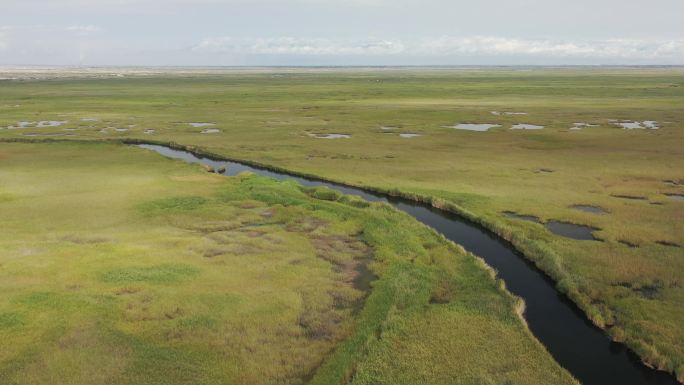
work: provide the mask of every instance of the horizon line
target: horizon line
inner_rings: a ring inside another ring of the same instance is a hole
[[[384,65],[380,64],[376,65],[311,65],[303,64],[281,65],[138,65],[134,64],[126,65],[80,65],[58,64],[0,64],[0,70],[9,69],[96,69],[121,68],[189,69],[187,68],[206,69],[235,69],[302,68],[381,68],[429,68],[433,69],[468,68],[575,68],[579,67],[622,68],[673,68],[684,67],[684,64],[462,64],[445,65],[435,64],[413,65],[390,65],[392,64]]]

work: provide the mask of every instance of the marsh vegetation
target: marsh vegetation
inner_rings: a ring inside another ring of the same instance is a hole
[[[149,138],[143,130],[155,130],[154,139],[185,144],[228,156],[430,201],[474,220],[507,239],[550,276],[587,316],[614,339],[625,343],[651,365],[684,376],[684,294],[683,205],[675,197],[684,194],[680,181],[684,178],[682,89],[669,86],[684,80],[680,69],[544,70],[521,72],[513,70],[433,71],[354,71],[334,73],[293,73],[283,79],[256,73],[109,79],[61,79],[49,81],[4,81],[0,93],[3,107],[0,124],[3,128],[20,122],[60,120],[59,112],[79,117],[96,117],[100,120],[83,122],[76,118],[59,127],[32,127],[28,130],[0,130],[1,138],[19,138],[25,133],[33,135],[64,135],[63,128],[79,128],[69,133],[71,139],[98,140],[118,137]],[[603,242],[578,241],[551,233],[542,225],[505,217],[504,211],[593,227]],[[525,121],[545,126],[543,130],[496,129],[484,134],[444,128],[456,122],[486,122],[507,128],[519,123],[521,117],[492,111],[526,112]],[[203,135],[186,121],[214,122],[231,135]],[[424,135],[417,140],[405,140],[397,135],[383,134],[383,126]],[[351,136],[343,140],[313,140],[307,132],[340,133]],[[610,214],[599,215],[570,207],[578,203],[603,208]],[[621,122],[639,122],[644,129],[622,129]],[[120,133],[105,127],[126,127],[132,123],[138,126]],[[576,121],[598,126],[577,126]],[[637,288],[648,287],[646,296]],[[60,95],[49,92],[59,86]]]
[[[69,383],[73,384],[210,383],[263,384],[338,383],[352,379],[354,383],[394,383],[395,379],[438,384],[468,375],[469,381],[540,383],[552,378],[555,383],[575,383],[531,335],[519,317],[517,300],[505,291],[482,262],[411,218],[383,204],[374,204],[324,188],[306,187],[246,173],[228,178],[136,148],[105,144],[3,144],[0,150],[3,221],[1,269],[4,295],[0,305],[0,336],[4,343],[0,358],[0,377],[5,383],[28,384]],[[423,349],[424,344],[452,354],[435,356]]]

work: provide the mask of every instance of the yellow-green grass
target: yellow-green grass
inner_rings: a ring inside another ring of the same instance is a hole
[[[25,134],[74,135],[55,138],[95,139],[132,137],[192,145],[232,158],[243,159],[348,183],[424,199],[466,215],[508,239],[551,276],[596,324],[607,329],[614,339],[624,341],[651,365],[684,375],[684,204],[664,194],[684,194],[684,76],[682,68],[590,69],[365,71],[262,73],[192,74],[113,79],[64,79],[41,81],[6,81],[0,86],[1,127],[23,120],[70,120],[66,126],[54,128],[0,130],[0,138],[20,138]],[[603,242],[574,240],[551,234],[541,225],[504,217],[505,210],[597,227],[596,235]],[[622,130],[609,120],[658,120],[659,130]],[[497,123],[504,126],[482,133],[445,128],[456,123]],[[214,122],[221,133],[203,134],[187,122]],[[602,216],[569,208],[574,204],[596,205],[610,211]],[[544,130],[527,131],[507,129],[516,122],[546,125]],[[350,133],[351,139],[316,139],[314,133]],[[576,122],[597,124],[580,130],[568,129]],[[491,115],[491,111],[525,112],[529,115]],[[397,136],[398,132],[415,132],[423,136],[408,139]],[[127,133],[100,129],[133,125]],[[644,197],[640,200],[624,199],[620,195]],[[381,126],[400,126],[393,130],[382,130]],[[155,134],[144,134],[144,129],[155,129]],[[665,184],[666,180],[679,181],[679,185]],[[80,118],[99,118],[95,123]]]
[[[90,143],[29,144],[0,143],[1,228],[0,237],[0,340],[0,384],[242,384],[339,384],[352,379],[354,383],[460,383],[575,384],[533,337],[517,314],[519,303],[503,289],[483,263],[404,214],[382,204],[371,205],[358,199],[247,174],[228,178],[133,147]],[[368,297],[351,285],[357,265],[368,259],[378,277]]]

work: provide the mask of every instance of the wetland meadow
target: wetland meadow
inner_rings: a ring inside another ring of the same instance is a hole
[[[0,384],[673,384],[684,381],[684,71],[679,67],[468,67],[464,68],[323,68],[193,69],[3,70],[0,88],[0,282]]]

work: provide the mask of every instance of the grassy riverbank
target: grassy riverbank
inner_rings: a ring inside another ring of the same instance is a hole
[[[373,205],[323,189],[302,189],[297,184],[248,175],[228,178],[136,148],[104,144],[52,144],[2,143],[0,150],[0,207],[2,211],[0,282],[4,294],[0,304],[0,381],[4,384],[261,384],[340,383],[353,377],[353,383],[514,383],[519,384],[574,383],[531,335],[517,315],[517,302],[493,279],[490,271],[479,261],[409,217],[382,204]],[[369,296],[354,282],[367,262],[378,277]]]
[[[160,76],[107,79],[62,79],[38,81],[5,81],[0,89],[1,126],[17,125],[19,121],[55,120],[68,122],[58,127],[0,129],[0,138],[20,137],[91,139],[134,137],[194,145],[233,158],[249,160],[349,183],[413,196],[464,213],[508,239],[559,283],[559,287],[584,309],[592,320],[655,366],[684,376],[684,229],[684,203],[666,194],[684,194],[684,109],[684,70],[674,69],[570,69],[502,70],[298,72]],[[543,225],[505,217],[503,211],[537,216],[543,221],[558,220],[597,227],[597,241],[579,241],[552,234]],[[624,130],[613,120],[656,121],[659,129]],[[502,125],[487,132],[464,131],[447,127],[458,123],[488,123]],[[605,208],[605,214],[584,212],[571,208],[575,203]],[[517,123],[544,125],[541,130],[509,130]],[[347,134],[351,138],[319,139],[322,134]],[[188,123],[216,123],[210,126],[194,127]],[[593,125],[573,130],[575,122]],[[414,133],[422,136],[405,138],[399,133]],[[208,128],[219,130],[215,133],[201,133]]]

